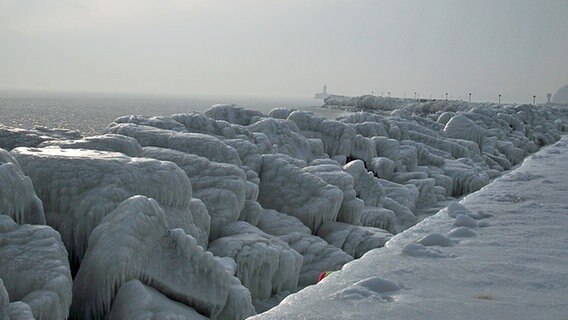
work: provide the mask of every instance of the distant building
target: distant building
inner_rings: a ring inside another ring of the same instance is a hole
[[[564,104],[568,104],[568,85],[565,86],[559,89],[553,97],[552,100],[553,103]]]
[[[327,93],[327,86],[325,83],[323,87],[323,92],[317,93],[315,94],[314,99],[324,99],[332,95],[331,94]]]

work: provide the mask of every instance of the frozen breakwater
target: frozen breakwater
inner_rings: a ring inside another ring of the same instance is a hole
[[[372,99],[371,112],[358,112],[332,121],[301,110],[274,109],[267,115],[232,105],[216,105],[205,113],[178,114],[167,117],[123,116],[112,122],[104,135],[85,137],[74,131],[44,128],[33,130],[0,127],[0,239],[0,314],[6,318],[64,319],[132,319],[140,317],[199,319],[242,319],[272,307],[287,295],[316,282],[319,272],[339,269],[345,264],[366,254],[458,197],[475,192],[543,146],[556,142],[568,127],[565,108],[548,106],[472,104],[452,101],[437,101],[392,105],[382,109],[380,103]],[[348,97],[336,106],[351,106]],[[409,248],[409,252],[420,254],[420,248]]]

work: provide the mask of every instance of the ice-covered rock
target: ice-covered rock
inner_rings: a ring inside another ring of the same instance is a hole
[[[306,172],[288,161],[285,157],[277,155],[264,155],[260,175],[260,190],[258,201],[263,207],[277,210],[277,211],[295,216],[315,233],[323,222],[336,220],[343,198],[343,192],[338,188],[327,183],[316,175]]]
[[[52,140],[43,142],[37,146],[40,147],[56,146],[63,149],[86,149],[119,152],[131,157],[140,157],[142,152],[140,144],[133,138],[121,135],[113,134],[106,134],[104,135],[91,136],[78,140]]]
[[[230,257],[234,259],[237,264],[236,275],[244,286],[250,290],[253,301],[268,299],[273,295],[283,291],[291,292],[296,290],[302,262],[302,256],[290,248],[287,243],[276,237],[267,234],[255,227],[243,221],[239,221],[226,225],[220,238],[210,243],[208,250],[217,256]]]
[[[17,305],[10,304],[10,313],[13,315],[17,313],[26,315],[28,307],[35,319],[64,319],[68,317],[71,300],[72,280],[66,251],[58,233],[48,226],[30,225],[18,225],[10,217],[0,214],[0,278],[3,282],[7,295],[12,302],[21,302]],[[6,296],[1,300],[7,300]]]
[[[207,320],[208,318],[198,313],[191,307],[170,299],[155,289],[142,283],[138,280],[131,280],[120,287],[113,302],[112,308],[107,318],[109,320],[136,319],[176,319],[199,320]]]
[[[238,165],[242,165],[238,153],[219,139],[213,136],[198,133],[180,132],[170,130],[166,130],[148,126],[129,123],[122,123],[108,128],[107,132],[124,135],[134,138],[144,147],[151,146],[171,149],[201,156],[213,161]]]
[[[356,192],[353,186],[354,182],[351,175],[343,171],[341,166],[336,163],[330,162],[327,164],[317,164],[317,159],[316,162],[312,162],[310,166],[303,168],[304,171],[311,173],[321,178],[326,182],[339,188],[343,193],[343,200],[337,216],[337,221],[344,222],[356,225],[360,224],[360,217],[365,203],[360,199],[356,197]]]
[[[303,234],[310,235],[312,231],[297,218],[271,209],[263,209],[258,223],[257,227],[269,234],[278,236],[285,235],[295,232]]]
[[[63,139],[79,139],[81,136],[78,131],[65,129],[52,129],[43,127],[39,127],[29,130],[0,125],[0,148],[8,150],[18,147],[34,147],[45,141]]]
[[[475,122],[471,120],[463,114],[457,114],[450,119],[445,125],[444,130],[448,137],[452,138],[469,140],[474,142],[478,144],[480,151],[483,147],[484,133],[482,128],[478,126]]]
[[[182,132],[186,132],[186,127],[181,123],[169,117],[161,116],[148,117],[140,115],[132,115],[128,116],[124,116],[117,118],[109,125],[107,130],[112,130],[110,129],[118,124],[124,123],[128,123],[140,125],[153,127],[162,129],[175,131]]]
[[[42,203],[35,193],[31,179],[25,175],[15,158],[7,151],[0,149],[0,213],[12,217],[18,224],[46,224],[46,221]]]
[[[228,272],[223,264],[197,244],[194,238],[177,229],[171,230],[166,221],[166,215],[157,202],[142,196],[136,196],[126,200],[104,218],[102,222],[93,231],[89,240],[89,247],[73,284],[73,303],[71,309],[71,317],[89,319],[101,319],[108,315],[119,288],[131,280],[138,280],[149,285],[170,299],[189,306],[209,319],[242,319],[254,313],[249,292]]]
[[[106,215],[116,208],[122,201],[134,195],[146,195],[158,201],[166,212],[166,217],[170,226],[177,227],[194,236],[204,246],[207,242],[207,231],[194,225],[190,205],[192,194],[191,183],[184,172],[174,163],[145,158],[131,158],[119,153],[78,149],[68,149],[46,148],[41,149],[17,148],[12,151],[22,168],[31,178],[38,196],[43,202],[47,223],[61,233],[62,239],[70,255],[73,266],[80,261],[86,249],[90,233]]]
[[[333,120],[328,120],[323,117],[314,115],[304,111],[295,111],[288,116],[288,120],[293,121],[298,126],[301,134],[309,138],[317,138],[322,140],[325,153],[332,157],[339,155],[350,156],[354,145],[355,130],[343,123]]]
[[[355,226],[339,222],[325,222],[318,231],[318,236],[320,237],[329,243],[341,249],[355,258],[359,258],[372,249],[383,247],[386,242],[392,237],[392,234],[384,230],[371,227]]]
[[[258,187],[253,184],[247,184],[247,178],[245,172],[237,166],[225,163],[214,162],[202,157],[174,150],[152,147],[145,147],[143,153],[145,157],[161,160],[170,161],[178,165],[184,171],[191,181],[193,192],[193,197],[200,199],[206,204],[211,221],[211,230],[210,237],[212,240],[217,238],[221,232],[224,225],[238,220],[241,212],[244,208],[248,188],[256,189],[251,193],[258,194]]]
[[[211,107],[205,114],[211,118],[215,120],[223,120],[233,124],[236,124],[245,126],[250,124],[263,117],[266,117],[262,112],[241,107],[240,106],[224,104],[218,104]]]
[[[324,154],[323,144],[321,140],[309,139],[300,134],[299,129],[294,121],[270,118],[265,118],[246,127],[253,132],[264,134],[272,146],[272,151],[281,153],[299,159],[309,162],[314,159],[325,157]]]
[[[172,119],[184,125],[187,131],[191,132],[209,134],[230,139],[234,139],[238,132],[231,124],[223,120],[215,120],[201,113],[194,112],[172,115]]]

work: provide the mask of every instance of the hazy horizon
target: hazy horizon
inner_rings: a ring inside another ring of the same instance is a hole
[[[411,98],[416,91],[422,98],[442,98],[447,91],[450,98],[466,100],[470,91],[474,101],[496,101],[499,93],[505,102],[530,102],[535,94],[538,102],[546,102],[546,92],[554,93],[568,82],[568,0],[534,1],[525,0],[477,1],[451,0],[352,1],[324,0],[278,2],[254,0],[246,1],[112,0],[47,0],[27,1],[5,0],[0,3],[0,40],[4,44],[0,54],[0,89],[52,92],[109,93],[168,95],[310,97],[326,83],[329,92],[346,95],[380,94]]]

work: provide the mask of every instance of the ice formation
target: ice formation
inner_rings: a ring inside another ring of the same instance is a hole
[[[46,222],[42,203],[35,193],[31,179],[25,175],[18,163],[10,153],[0,148],[0,213],[12,217],[18,224],[39,224],[44,225]]]
[[[119,152],[131,157],[140,157],[142,152],[142,148],[135,139],[123,135],[109,134],[94,136],[86,137],[79,140],[51,140],[40,143],[37,147],[42,147],[55,146],[64,149],[86,149]]]
[[[34,147],[45,141],[64,139],[79,139],[81,136],[79,132],[73,130],[61,129],[53,129],[42,127],[38,127],[34,129],[30,130],[8,127],[0,125],[0,148],[7,150],[10,150],[17,147]]]
[[[207,320],[208,318],[200,314],[190,307],[181,303],[171,300],[152,287],[145,285],[138,280],[131,280],[121,286],[113,302],[112,308],[107,318],[109,320],[136,319],[177,319],[200,320]]]
[[[343,198],[343,192],[338,188],[327,183],[322,179],[301,169],[283,157],[276,155],[264,155],[260,176],[260,186],[259,203],[264,207],[274,209],[295,216],[315,233],[322,224],[327,221],[334,221],[337,217]]]
[[[279,108],[267,114],[233,105],[216,105],[204,114],[194,112],[154,117],[135,115],[119,117],[107,127],[107,134],[83,138],[75,131],[41,128],[30,130],[0,127],[0,146],[12,152],[0,151],[0,213],[13,218],[19,223],[48,224],[60,233],[71,259],[72,272],[78,272],[74,286],[73,316],[80,318],[127,318],[134,317],[239,319],[277,304],[287,294],[315,283],[320,272],[340,269],[347,263],[385,245],[388,240],[450,203],[446,213],[453,218],[450,232],[429,234],[401,248],[402,258],[421,257],[451,258],[443,249],[477,235],[487,225],[485,212],[471,212],[451,200],[480,189],[542,147],[558,140],[567,127],[564,109],[545,106],[472,104],[461,101],[421,101],[368,96],[350,98],[331,96],[324,107],[356,111],[332,120],[305,111]],[[340,297],[356,300],[391,301],[393,284],[382,278],[371,278],[341,290]],[[24,302],[10,301],[12,286],[5,278],[0,290],[0,314],[24,315],[37,311]],[[522,201],[513,195],[497,195],[494,201]],[[66,308],[63,302],[53,304],[58,308]]]
[[[67,319],[71,302],[71,294],[72,282],[67,253],[58,233],[48,226],[32,225],[18,225],[9,217],[5,215],[0,215],[0,267],[0,276],[5,292],[2,300],[11,300],[9,313],[25,313],[28,309],[32,311],[34,319]],[[20,303],[14,305],[15,301]]]
[[[137,280],[154,288],[169,299],[185,304],[211,319],[241,319],[254,313],[250,294],[233,275],[229,274],[223,264],[197,244],[194,238],[186,234],[181,229],[170,229],[166,220],[166,215],[157,202],[143,196],[135,196],[124,201],[117,208],[107,215],[93,231],[89,239],[89,246],[73,284],[73,303],[71,309],[72,317],[87,319],[102,319],[109,313],[118,289],[132,280]],[[127,306],[118,305],[117,313]],[[168,304],[160,303],[163,308]]]
[[[218,256],[233,258],[237,264],[236,275],[249,290],[253,300],[265,300],[278,293],[284,291],[292,292],[296,290],[303,257],[297,252],[289,247],[287,243],[276,237],[267,234],[244,221],[239,221],[226,225],[220,238],[210,243],[208,250]]]
[[[200,229],[193,222],[190,206],[192,191],[190,181],[182,170],[173,163],[144,158],[131,158],[119,153],[81,149],[36,148],[17,148],[11,151],[24,170],[31,178],[38,196],[43,202],[47,223],[60,233],[74,265],[80,261],[86,249],[90,233],[106,215],[116,208],[122,201],[134,195],[145,195],[155,199],[165,208],[167,220],[171,226],[181,228],[186,232],[193,235],[202,244],[207,243],[207,230]]]

